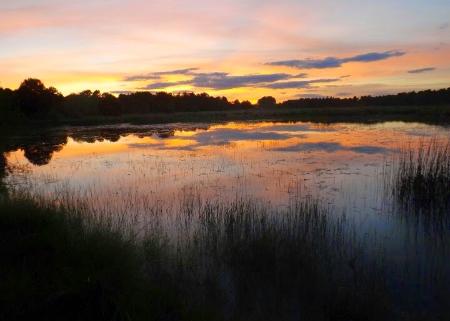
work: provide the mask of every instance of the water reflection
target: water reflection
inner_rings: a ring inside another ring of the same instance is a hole
[[[109,142],[113,143],[119,141],[121,137],[125,137],[130,135],[134,135],[139,138],[156,136],[160,138],[168,138],[175,135],[176,124],[174,128],[143,126],[138,127],[118,126],[87,127],[60,129],[46,129],[44,133],[39,133],[35,134],[32,132],[26,135],[2,137],[2,152],[7,153],[22,150],[26,159],[32,164],[40,166],[48,164],[53,157],[53,153],[61,151],[68,142],[68,139],[81,143],[88,143],[92,144],[102,142]],[[205,126],[198,126],[189,127],[191,131],[200,128],[205,128]],[[184,127],[180,125],[178,130],[184,130]]]
[[[203,148],[235,144],[239,142],[242,147],[257,142],[261,143],[270,142],[272,147],[266,149],[277,152],[320,152],[335,153],[340,151],[367,154],[384,154],[392,151],[386,145],[404,141],[416,137],[429,137],[446,133],[444,128],[419,124],[391,123],[371,125],[337,124],[332,125],[305,123],[277,123],[264,122],[260,123],[231,123],[223,125],[196,125],[176,124],[156,126],[115,126],[89,127],[59,129],[36,135],[6,137],[7,141],[2,151],[7,152],[23,151],[25,157],[31,164],[39,166],[49,164],[55,152],[59,152],[64,148],[68,151],[74,146],[73,142],[95,144],[102,153],[103,142],[112,143],[122,143],[126,140],[128,148],[151,148],[165,150],[197,151]],[[395,138],[391,137],[393,133],[401,136]],[[69,139],[72,143],[67,146]]]
[[[391,151],[387,148],[376,146],[355,146],[351,147],[345,146],[339,143],[333,142],[318,142],[316,143],[304,143],[292,145],[286,147],[274,148],[273,150],[277,151],[294,152],[304,152],[321,151],[329,153],[332,153],[340,151],[349,151],[357,153],[369,154],[386,153]]]
[[[229,199],[241,194],[269,201],[277,205],[287,205],[291,197],[299,193],[323,198],[332,207],[359,215],[363,213],[379,213],[383,207],[380,203],[380,184],[376,182],[389,155],[398,151],[402,146],[423,140],[426,135],[449,137],[449,132],[446,128],[413,123],[396,122],[367,125],[338,123],[330,125],[311,123],[250,122],[221,124],[178,124],[154,126],[109,126],[55,129],[44,134],[10,138],[6,149],[8,153],[7,160],[15,168],[31,166],[25,180],[34,184],[31,189],[35,192],[50,195],[60,188],[82,191],[93,190],[103,202],[110,202],[109,195],[123,191],[135,191],[142,199],[152,195],[152,201],[170,202],[180,191],[191,187],[204,196]],[[8,184],[24,184],[23,177],[13,169],[7,179]],[[114,202],[121,202],[121,198],[115,198]]]
[[[3,192],[3,181],[5,174],[6,176],[6,171],[7,163],[6,154],[0,152],[0,193]]]
[[[444,275],[443,280],[448,280],[449,262],[445,261],[449,252],[449,221],[435,220],[427,225],[422,220],[433,218],[429,212],[413,215],[417,207],[399,207],[391,190],[386,191],[386,175],[393,166],[392,161],[405,145],[412,149],[450,137],[449,128],[421,124],[396,122],[366,125],[339,123],[333,124],[260,122],[256,123],[202,124],[192,125],[183,124],[133,127],[127,126],[72,128],[57,129],[43,134],[8,138],[0,162],[0,173],[7,172],[5,181],[12,187],[18,186],[40,196],[53,200],[67,200],[72,204],[94,210],[94,214],[110,211],[126,217],[147,216],[152,224],[165,224],[169,234],[178,227],[170,224],[170,217],[190,215],[198,195],[207,200],[232,201],[239,197],[257,200],[261,207],[287,207],[300,196],[316,199],[338,219],[344,213],[361,237],[357,240],[367,249],[367,256],[387,258],[388,273],[400,298],[413,291],[417,280],[429,287],[428,275]],[[397,266],[406,266],[408,271],[395,276]],[[24,167],[28,168],[25,176],[21,174]],[[415,282],[399,282],[407,278]],[[385,250],[385,256],[379,254]]]

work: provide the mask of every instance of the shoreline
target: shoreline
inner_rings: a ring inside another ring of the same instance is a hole
[[[387,121],[423,122],[433,124],[443,124],[450,123],[450,104],[440,106],[396,106],[382,107],[378,106],[358,107],[343,107],[287,109],[283,108],[236,110],[181,112],[142,114],[134,114],[118,116],[111,116],[39,120],[27,120],[19,124],[4,124],[4,129],[43,126],[47,127],[60,126],[82,126],[111,125],[127,123],[134,125],[151,124],[163,124],[181,122],[189,123],[204,122],[239,121],[305,121],[326,123],[345,122],[372,123]]]

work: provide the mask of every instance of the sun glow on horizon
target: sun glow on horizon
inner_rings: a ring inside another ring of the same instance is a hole
[[[341,1],[338,6],[330,0],[297,2],[284,0],[276,4],[264,2],[228,0],[226,4],[211,3],[201,0],[168,4],[158,0],[150,3],[138,0],[126,2],[95,0],[89,1],[83,0],[69,4],[45,0],[34,1],[20,0],[11,3],[0,4],[0,87],[17,88],[22,80],[30,77],[42,79],[47,86],[54,86],[65,95],[89,89],[115,93],[132,91],[205,92],[211,95],[254,102],[260,97],[270,95],[280,101],[301,97],[378,95],[413,90],[445,88],[450,84],[450,30],[449,24],[450,2],[436,0],[431,4],[402,0],[395,4],[386,0],[375,3],[365,0],[357,4],[351,1]],[[113,24],[109,21],[112,16],[121,17]],[[396,18],[400,8],[404,19]]]

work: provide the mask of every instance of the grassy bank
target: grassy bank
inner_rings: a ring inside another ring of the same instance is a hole
[[[183,309],[177,306],[177,300],[160,285],[153,284],[142,275],[142,256],[134,240],[125,237],[120,233],[99,225],[87,227],[79,214],[24,198],[11,200],[2,196],[0,203],[0,233],[2,237],[0,248],[0,272],[2,280],[0,284],[0,319],[6,320],[168,320],[173,312],[181,313]]]
[[[178,122],[210,122],[256,120],[301,121],[323,122],[327,123],[340,122],[356,122],[369,123],[385,121],[417,121],[435,124],[450,124],[450,106],[440,105],[442,106],[399,106],[335,107],[295,108],[255,108],[244,110],[177,112],[113,116],[71,118],[57,118],[46,120],[27,120],[22,124],[4,124],[4,127],[30,126],[89,125],[117,124],[121,123],[142,124],[156,124]]]
[[[238,201],[230,205],[204,204],[194,211],[189,207],[176,218],[178,231],[175,238],[154,228],[148,230],[139,240],[104,225],[87,222],[80,214],[25,198],[11,199],[3,197],[0,202],[2,277],[0,293],[1,319],[33,319],[36,314],[47,320],[269,320],[305,318],[311,320],[377,320],[390,313],[389,299],[377,266],[368,264],[356,241],[348,236],[344,219],[332,221],[316,203],[301,203],[279,217],[250,202]]]
[[[33,319],[36,314],[47,320],[401,320],[439,320],[448,315],[445,306],[446,291],[434,292],[433,306],[415,307],[405,304],[415,293],[401,292],[401,298],[395,296],[399,289],[389,273],[402,271],[403,267],[387,266],[383,251],[369,251],[364,242],[356,236],[355,226],[344,216],[336,217],[314,200],[297,201],[285,210],[277,210],[253,201],[237,200],[229,204],[196,200],[185,202],[178,213],[170,217],[154,217],[140,234],[129,233],[128,226],[111,224],[107,217],[91,219],[87,213],[74,207],[57,207],[30,197],[15,196],[0,198],[0,224],[2,239],[0,249],[2,281],[0,285],[0,318],[7,320]],[[434,278],[439,281],[440,275],[429,274],[423,279]]]

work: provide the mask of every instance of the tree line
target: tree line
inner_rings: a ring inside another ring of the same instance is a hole
[[[88,90],[64,96],[53,87],[46,87],[39,79],[25,79],[17,90],[6,89],[0,88],[0,116],[4,119],[15,119],[22,118],[39,119],[66,118],[78,118],[94,116],[116,116],[128,114],[140,114],[174,112],[205,111],[236,109],[244,109],[252,106],[251,102],[245,101],[241,102],[237,100],[233,102],[229,102],[226,97],[212,97],[205,93],[197,94],[191,93],[173,94],[162,92],[155,93],[145,92],[137,92],[115,96],[110,93],[102,93],[98,90],[94,91]]]
[[[445,88],[447,89],[415,91],[388,95],[374,96],[367,95],[366,96],[347,98],[326,97],[320,98],[304,98],[293,100],[289,100],[281,103],[281,106],[289,108],[316,107],[331,107],[372,106],[406,106],[410,105],[417,106],[444,105],[450,105],[450,88]]]
[[[0,118],[4,123],[27,119],[43,119],[50,120],[55,119],[129,115],[140,114],[182,112],[243,110],[257,107],[261,109],[280,108],[338,107],[363,106],[435,105],[450,104],[450,88],[437,90],[429,90],[380,96],[367,96],[348,98],[325,97],[321,98],[303,98],[277,103],[274,97],[269,96],[263,97],[254,105],[247,101],[230,101],[225,97],[213,97],[205,93],[198,94],[192,93],[173,94],[164,92],[153,93],[146,92],[123,93],[116,96],[111,94],[88,90],[64,96],[55,87],[46,87],[41,80],[29,78],[23,81],[19,88],[15,90],[0,88]]]

